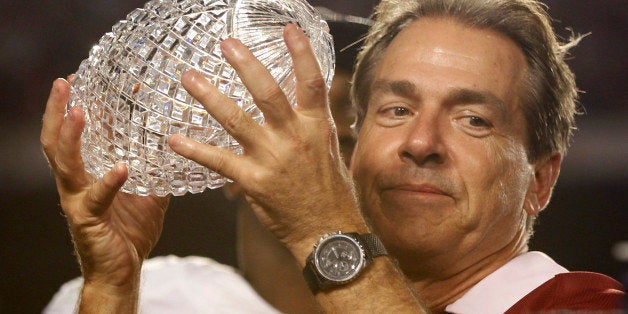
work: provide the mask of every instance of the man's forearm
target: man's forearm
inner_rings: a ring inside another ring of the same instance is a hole
[[[319,303],[325,312],[363,312],[382,313],[386,312],[397,313],[428,313],[429,311],[419,301],[412,290],[407,283],[406,279],[393,262],[387,257],[377,257],[373,262],[356,280],[344,286],[317,293],[316,298]]]

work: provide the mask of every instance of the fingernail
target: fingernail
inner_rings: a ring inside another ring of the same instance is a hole
[[[173,134],[168,137],[167,141],[171,148],[178,147],[182,145],[183,145],[183,137],[178,134]]]
[[[301,28],[297,27],[299,26],[295,24],[290,23],[292,24],[288,24],[286,27],[287,36],[293,39],[297,39],[298,38],[304,34]]]
[[[58,78],[53,81],[52,87],[51,89],[56,92],[58,92],[60,90],[59,85],[59,81],[63,80],[62,78]]]
[[[221,44],[220,44],[223,55],[227,56],[231,58],[236,58],[240,59],[243,55],[239,52],[238,47],[240,43],[237,39],[232,38],[228,38],[221,42]]]
[[[119,162],[115,164],[114,169],[115,173],[119,175],[123,174],[124,170],[125,170],[126,164],[123,162]]]
[[[198,72],[194,70],[191,70],[184,72],[182,76],[182,81],[186,81],[188,83],[192,84],[196,83],[197,75],[198,77]]]
[[[236,41],[232,38],[227,38],[221,42],[221,48],[223,49],[223,53],[225,51],[230,52],[234,51],[235,47],[234,46],[234,41]]]

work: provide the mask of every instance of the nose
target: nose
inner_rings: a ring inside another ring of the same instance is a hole
[[[414,163],[420,166],[426,166],[443,164],[446,159],[446,153],[445,146],[443,142],[443,127],[439,118],[439,112],[431,112],[423,111],[417,116],[413,123],[409,124],[405,140],[399,148],[398,154],[402,160]]]

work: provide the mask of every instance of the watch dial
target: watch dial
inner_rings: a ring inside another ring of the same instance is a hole
[[[357,274],[362,262],[362,253],[357,243],[343,236],[343,237],[334,238],[322,244],[322,245],[318,251],[317,261],[319,270],[324,277],[333,281],[345,281],[351,279]]]

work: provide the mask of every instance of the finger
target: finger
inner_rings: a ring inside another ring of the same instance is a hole
[[[205,108],[216,121],[218,121],[228,133],[238,140],[243,147],[249,147],[251,143],[254,143],[254,138],[263,132],[261,127],[232,100],[223,94],[204,77],[199,73],[195,71],[189,71],[183,74],[181,80],[186,90],[195,98],[202,103]]]
[[[58,79],[54,81],[46,106],[45,112],[43,116],[42,130],[40,136],[40,140],[45,154],[49,162],[53,161],[56,151],[56,147],[60,129],[63,124],[66,105],[69,99],[69,84],[64,79]]]
[[[223,189],[223,192],[225,196],[228,200],[232,201],[237,199],[243,195],[243,190],[241,185],[235,182],[233,182],[225,185]]]
[[[289,51],[293,60],[297,84],[297,109],[302,111],[311,112],[317,114],[323,113],[325,116],[329,115],[327,107],[327,90],[326,83],[321,73],[319,64],[312,49],[308,38],[300,28],[293,24],[288,24],[284,30],[284,38]]]
[[[86,183],[85,172],[80,152],[81,143],[80,142],[81,135],[85,122],[82,109],[79,107],[73,107],[69,112],[66,120],[63,124],[59,133],[59,139],[57,145],[57,151],[54,158],[54,162],[56,166],[55,172],[58,179],[64,188],[71,190],[81,189]]]
[[[111,204],[116,194],[120,189],[128,177],[128,171],[124,163],[117,163],[113,169],[105,174],[102,179],[96,182],[90,190],[86,199],[85,204],[90,213],[96,216],[100,216]]]
[[[183,157],[190,159],[219,173],[222,175],[235,181],[240,181],[240,173],[239,169],[250,169],[244,165],[244,159],[238,155],[225,148],[203,144],[190,139],[179,134],[175,134],[168,137],[168,142],[172,150]]]
[[[223,54],[229,63],[234,67],[243,83],[247,88],[253,97],[255,103],[264,114],[266,122],[272,126],[277,126],[282,125],[294,117],[294,113],[288,100],[282,90],[268,70],[253,54],[250,50],[237,39],[230,38],[222,42],[221,46]]]

